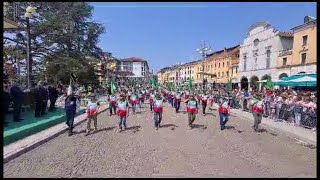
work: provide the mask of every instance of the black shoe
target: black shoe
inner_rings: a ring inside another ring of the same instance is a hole
[[[73,134],[73,132],[71,131],[69,131],[68,136],[72,136]]]
[[[19,121],[25,120],[21,118],[20,117]]]
[[[221,131],[225,129],[225,127],[221,127],[221,129],[220,127]]]

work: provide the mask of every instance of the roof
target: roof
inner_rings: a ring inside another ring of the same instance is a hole
[[[247,32],[249,35],[249,32],[257,27],[262,26],[266,28],[271,26],[271,24],[267,22],[258,22],[254,23],[248,30]]]
[[[241,46],[239,45],[237,45],[229,48],[225,48],[225,49],[214,52],[206,56],[208,57],[215,56],[215,55],[219,55],[226,51],[228,53],[229,53],[235,50]]]
[[[133,62],[145,62],[147,61],[141,58],[134,57],[130,57],[130,58],[123,59],[120,61]]]
[[[298,29],[302,28],[311,24],[316,24],[317,23],[317,19],[315,19],[311,18],[310,21],[308,21],[301,25],[295,27],[290,30],[294,31]]]
[[[282,37],[293,37],[293,32],[279,32],[278,35]]]

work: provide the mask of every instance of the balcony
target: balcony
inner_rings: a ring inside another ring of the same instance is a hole
[[[278,56],[279,57],[290,55],[292,54],[292,50],[291,49],[289,50],[285,50],[280,52]]]
[[[3,24],[4,30],[8,31],[12,30],[16,30],[23,29],[23,28],[20,24],[18,18],[18,9],[17,2],[5,2],[4,5],[4,13],[3,11],[4,19]]]

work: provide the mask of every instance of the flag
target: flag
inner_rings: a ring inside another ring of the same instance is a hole
[[[114,94],[116,89],[115,80],[113,77],[111,84],[111,94]]]
[[[227,86],[226,86],[229,94],[233,93],[232,92],[232,86],[231,77],[228,81]]]
[[[192,88],[192,80],[190,76],[188,79],[189,93],[191,92]]]
[[[156,87],[156,82],[154,76],[152,76],[152,82],[151,83],[153,87]]]
[[[72,73],[71,72],[70,79],[69,88],[70,88],[72,92],[75,91],[76,80],[76,76]]]
[[[266,82],[265,87],[269,90],[274,90],[274,86],[272,80],[271,82],[271,77],[269,76]]]

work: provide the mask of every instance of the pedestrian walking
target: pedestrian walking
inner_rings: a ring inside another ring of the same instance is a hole
[[[49,86],[48,89],[49,95],[50,105],[49,110],[50,112],[55,110],[56,109],[55,104],[57,99],[59,95],[59,94],[58,90],[54,87],[53,86]]]
[[[229,102],[228,104],[228,99],[226,98],[222,98],[221,101],[221,103],[219,103],[218,114],[219,112],[220,124],[220,129],[223,130],[225,129],[225,126],[229,119],[230,109]]]
[[[77,103],[76,105],[77,99],[75,97],[71,87],[70,85],[67,92],[67,96],[65,100],[65,107],[66,117],[67,119],[66,124],[67,124],[69,129],[68,131],[70,137],[73,133],[74,124],[74,120],[76,113],[76,109]]]
[[[21,111],[24,95],[24,93],[18,85],[18,83],[16,82],[14,82],[12,88],[11,86],[10,92],[13,104],[13,121],[18,122],[24,119],[21,118]]]
[[[160,124],[162,120],[163,106],[163,99],[160,94],[157,94],[155,99],[153,108],[154,114],[154,124],[157,131],[158,129],[159,127],[160,129]]]
[[[88,102],[88,104],[86,108],[87,118],[87,127],[85,136],[89,135],[91,130],[91,121],[94,121],[94,131],[97,131],[97,115],[100,107],[100,103],[96,101],[98,100],[97,99],[95,93],[92,93],[90,98],[90,102]]]
[[[253,96],[253,97],[249,102],[249,108],[250,108],[254,118],[254,123],[252,127],[256,133],[258,131],[258,127],[261,122],[263,113],[263,103],[261,99],[261,97],[258,93],[254,93]]]
[[[128,116],[129,116],[129,105],[125,98],[126,96],[123,94],[121,94],[120,99],[117,103],[117,114],[119,117],[119,127],[118,132],[120,133],[121,131],[126,129],[127,127],[126,121]]]
[[[188,121],[189,130],[190,129],[192,129],[193,123],[195,120],[198,109],[198,104],[193,93],[190,93],[189,98],[189,99],[185,101],[187,104]]]
[[[41,94],[40,94],[42,97],[41,109],[40,114],[42,116],[47,114],[46,111],[48,104],[49,97],[49,93],[47,87],[47,83],[44,83],[40,90]]]

